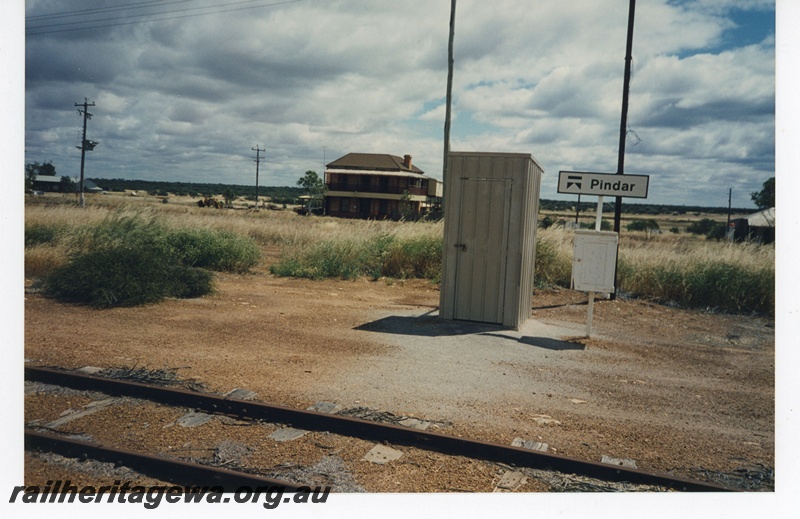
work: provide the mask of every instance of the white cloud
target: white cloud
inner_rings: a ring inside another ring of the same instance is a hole
[[[750,11],[753,10],[769,10],[775,8],[775,0],[688,0],[686,3],[688,7],[698,10],[703,11],[719,13],[724,13],[732,9],[737,9]]]
[[[352,151],[413,154],[415,163],[435,177],[441,170],[449,2],[305,1],[246,11],[87,31],[29,36],[27,49],[26,132],[27,161],[51,158],[59,171],[75,169],[80,122],[71,105],[85,97],[97,104],[88,134],[102,143],[88,160],[87,174],[210,182],[251,183],[250,147],[267,146],[269,184],[293,185],[306,169],[321,169],[322,161]],[[452,149],[532,152],[550,174],[571,167],[615,168],[628,3],[609,0],[575,3],[559,0],[490,2],[461,0],[457,11]],[[637,5],[630,123],[644,142],[629,149],[630,162],[656,172],[658,160],[644,160],[650,152],[681,165],[683,160],[698,160],[705,171],[747,176],[753,191],[771,172],[772,121],[769,111],[774,101],[773,43],[714,50],[733,23],[726,15],[730,8],[764,9],[764,2],[727,2],[722,10],[704,2],[675,3],[662,0]],[[27,14],[65,10],[61,2],[27,3]],[[671,189],[651,190],[654,201],[669,201]],[[75,2],[69,9],[97,6],[96,2]],[[543,189],[544,197],[556,197],[554,189]],[[739,170],[723,166],[734,160]]]

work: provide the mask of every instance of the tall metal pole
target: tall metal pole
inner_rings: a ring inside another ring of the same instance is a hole
[[[452,94],[454,59],[454,32],[456,8],[456,0],[451,0],[451,9],[449,27],[448,58],[448,70],[446,100],[446,108],[444,132],[443,180],[443,184],[446,184],[447,178],[450,143],[451,114]]]
[[[629,7],[626,52],[623,90],[621,120],[620,124],[619,147],[618,163],[617,174],[621,175],[624,174],[624,162],[627,128],[628,105],[632,55],[634,24],[635,0],[630,0]],[[617,234],[620,230],[622,197],[617,196],[615,203],[614,230]]]
[[[619,149],[617,175],[624,175],[624,166],[625,148],[627,132],[627,122],[629,91],[631,71],[632,53],[634,27],[635,7],[635,0],[630,0],[629,7],[626,50],[623,90],[621,119],[620,126]],[[614,222],[614,232],[619,233],[621,226],[621,215],[622,197],[617,196],[615,201]],[[614,282],[615,292],[611,294],[611,300],[616,299],[618,264],[618,259],[615,267]]]
[[[258,145],[254,148],[250,149],[257,152],[257,156],[255,160],[256,164],[256,179],[255,202],[255,208],[258,212],[258,205],[259,199],[258,195],[259,177],[260,151],[265,151],[265,149],[260,149]]]
[[[81,146],[77,147],[81,150],[80,180],[79,185],[79,197],[80,207],[85,207],[84,188],[84,177],[85,155],[87,148],[86,132],[87,128],[87,119],[91,118],[92,114],[88,113],[88,106],[95,106],[95,102],[89,104],[86,97],[83,104],[75,103],[75,106],[83,107],[83,110],[78,109],[78,113],[83,115],[83,128]],[[89,149],[93,149],[92,145]]]

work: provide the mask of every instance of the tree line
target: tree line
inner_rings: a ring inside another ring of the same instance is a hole
[[[219,195],[230,190],[237,196],[243,196],[249,199],[255,199],[255,185],[236,185],[216,183],[205,183],[91,178],[94,183],[105,190],[121,192],[127,190],[144,191],[154,195],[199,196],[210,196]],[[259,197],[268,197],[275,203],[297,203],[300,196],[310,194],[319,195],[321,181],[309,176],[300,178],[305,182],[297,186],[259,186]],[[680,215],[697,213],[718,214],[727,214],[727,207],[715,207],[657,204],[642,204],[622,203],[622,211],[626,214],[655,215],[676,213]],[[540,210],[564,212],[574,212],[578,201],[541,199]],[[597,202],[582,202],[580,204],[580,212],[595,211]],[[739,214],[755,212],[752,208],[733,208],[731,212]]]
[[[209,197],[226,193],[233,193],[236,197],[241,196],[250,199],[255,199],[256,189],[254,185],[243,185],[212,183],[201,183],[139,180],[115,179],[101,179],[91,178],[93,182],[104,190],[122,192],[127,190],[144,191],[153,195],[166,195],[171,194],[177,196]],[[284,203],[291,204],[295,203],[301,195],[305,194],[305,190],[301,187],[291,187],[259,186],[258,191],[259,197],[269,197],[273,203]]]
[[[727,214],[728,207],[717,207],[695,206],[664,204],[630,203],[623,202],[621,211],[625,214],[656,215],[671,214],[680,215],[697,213],[720,214]],[[541,199],[540,204],[540,210],[563,212],[570,212],[574,214],[578,205],[577,201],[561,200],[551,200]],[[593,212],[597,209],[597,202],[580,202],[580,213]],[[743,214],[755,212],[753,208],[731,208],[732,213]],[[604,207],[604,211],[613,212],[613,203],[609,202]]]
[[[236,185],[217,183],[203,183],[116,179],[93,179],[88,179],[104,190],[121,192],[127,190],[144,191],[154,195],[199,196],[209,197],[223,193],[255,199],[257,189],[252,185]],[[324,181],[313,171],[306,171],[304,176],[297,181],[297,186],[259,186],[258,191],[259,196],[269,197],[273,203],[296,204],[302,195],[309,195],[313,198],[319,198],[324,191]],[[622,202],[622,212],[627,214],[650,215],[671,214],[678,215],[698,213],[725,214],[730,210],[726,207],[710,207],[664,204],[628,203]],[[593,211],[596,207],[596,203],[565,200],[553,200],[541,199],[540,210],[575,213],[577,207],[579,212]],[[752,201],[761,209],[775,206],[775,178],[773,177],[764,182],[761,190],[751,194]],[[36,177],[43,175],[56,175],[55,167],[50,163],[41,164],[34,162],[25,166],[26,188],[28,190]],[[730,208],[731,213],[744,214],[753,212],[753,208]],[[613,210],[613,205],[608,203],[609,210]]]

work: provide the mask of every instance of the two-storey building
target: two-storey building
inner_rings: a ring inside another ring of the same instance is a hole
[[[325,214],[338,217],[388,219],[417,218],[440,205],[442,193],[442,183],[436,179],[425,175],[423,171],[413,165],[411,155],[406,155],[402,158],[394,155],[384,154],[350,153],[326,165],[325,177],[326,191],[324,199]]]

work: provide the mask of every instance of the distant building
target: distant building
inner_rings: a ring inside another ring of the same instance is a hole
[[[61,176],[53,175],[37,175],[32,183],[32,188],[34,191],[49,192],[62,192]]]
[[[437,210],[441,207],[442,183],[436,179],[425,175],[423,171],[412,164],[412,155],[406,155],[402,158],[394,155],[382,154],[350,153],[326,165],[324,206],[325,214],[336,217],[370,219],[385,219],[418,218],[431,211]]]
[[[32,184],[33,191],[52,192],[63,192],[62,176],[56,175],[37,175]],[[84,178],[84,190],[87,192],[101,192],[102,188],[98,187],[93,181]],[[73,183],[70,192],[74,192],[78,190],[78,179],[70,177]]]
[[[737,241],[754,241],[762,243],[774,243],[775,239],[775,208],[773,207],[752,214],[744,218],[739,218],[730,222],[733,228],[733,239]]]

